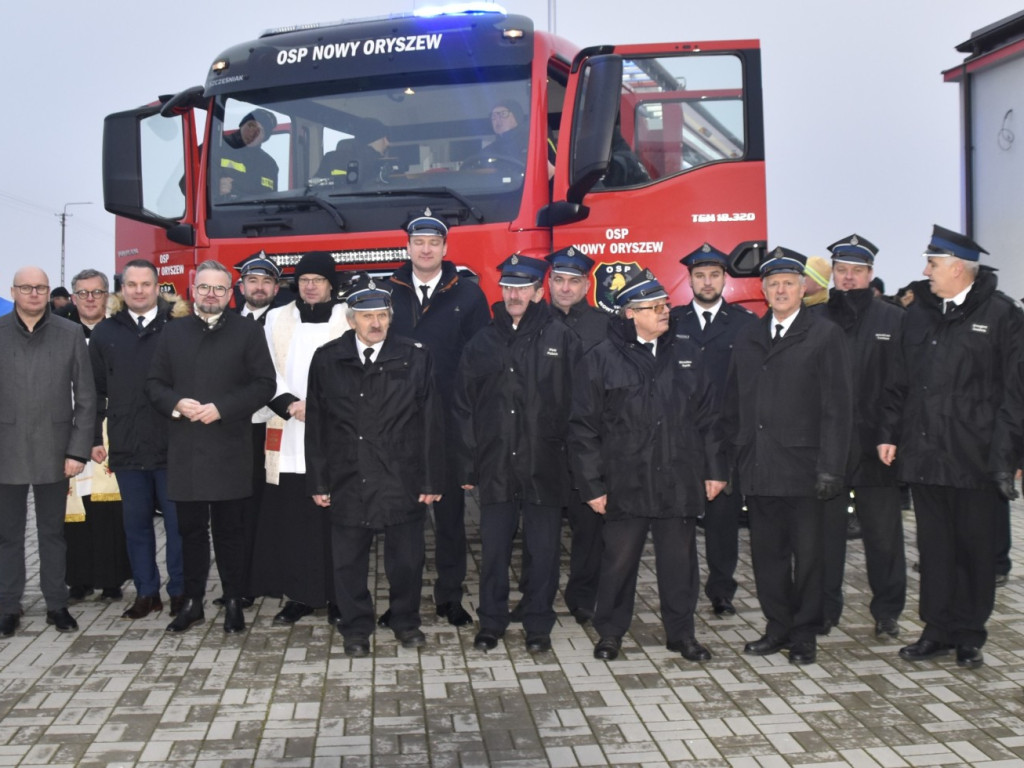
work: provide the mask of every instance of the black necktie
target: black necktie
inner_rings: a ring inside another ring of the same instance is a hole
[[[371,364],[374,351],[372,347],[365,348],[363,353],[364,357],[364,367],[368,368]]]
[[[947,314],[953,310],[956,306],[955,302],[951,300],[944,300],[943,314]]]
[[[421,306],[426,307],[429,302],[429,286],[424,284],[419,286],[421,293],[422,293]]]
[[[145,325],[145,320],[144,316],[137,316],[137,327],[140,331],[144,329]]]
[[[652,342],[644,342],[643,345],[646,350],[654,357],[655,351],[655,344]]]
[[[779,341],[782,337],[783,324],[777,323],[775,326],[775,334],[772,339],[772,343],[773,345]]]
[[[705,311],[702,313],[704,320],[704,329],[705,331],[712,321],[712,313],[709,311]]]

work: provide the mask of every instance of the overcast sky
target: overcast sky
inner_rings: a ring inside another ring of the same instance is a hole
[[[734,0],[730,2],[563,0],[556,5],[556,32],[579,45],[759,38],[762,44],[766,132],[769,243],[824,256],[826,244],[856,231],[882,248],[875,267],[890,291],[918,276],[933,222],[960,230],[959,88],[942,81],[941,72],[963,61],[955,46],[980,28],[1020,10],[1020,0],[844,0]],[[7,286],[17,266],[40,264],[58,285],[60,257],[59,213],[68,202],[92,202],[67,208],[66,278],[88,266],[113,271],[113,217],[103,210],[100,159],[103,116],[203,82],[208,66],[219,52],[275,26],[410,11],[425,2],[382,0],[373,4],[281,0],[142,2],[123,0],[87,3],[59,0],[55,3],[16,3],[5,9],[5,43],[0,52],[0,70],[6,79],[7,113],[2,123],[4,158],[0,189],[0,224],[5,237],[0,262],[0,284]],[[548,29],[548,3],[541,0],[508,0],[506,9],[532,17],[538,29]]]

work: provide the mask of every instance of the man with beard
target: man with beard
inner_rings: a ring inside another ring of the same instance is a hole
[[[367,584],[370,551],[376,534],[384,533],[384,565],[390,588],[390,627],[403,648],[420,648],[426,641],[420,626],[420,603],[425,553],[424,528],[427,505],[437,502],[444,477],[444,449],[441,404],[436,392],[430,354],[420,343],[389,333],[391,313],[389,292],[370,278],[363,278],[349,294],[346,313],[352,330],[315,351],[310,366],[305,443],[309,489],[314,502],[330,514],[334,586],[342,613],[337,626],[344,639],[345,655],[364,658],[370,651],[369,637],[374,632],[374,606]]]
[[[125,543],[125,533],[122,521],[122,505],[116,482],[109,478],[109,473],[103,465],[103,458],[87,462],[84,470],[71,484],[64,534],[67,545],[67,582],[69,586],[69,602],[75,602],[92,593],[94,585],[101,588],[100,600],[104,603],[122,599],[122,584],[132,575]],[[89,344],[94,329],[106,318],[109,283],[106,275],[96,269],[85,269],[71,278],[72,302],[76,311],[70,318],[79,323]]]
[[[571,455],[579,492],[596,514],[604,518],[604,550],[594,626],[601,637],[593,650],[595,659],[615,660],[633,617],[637,577],[643,550],[649,532],[654,542],[659,596],[668,649],[693,662],[711,659],[711,652],[695,639],[694,613],[699,593],[699,571],[695,529],[705,499],[714,499],[726,485],[726,464],[721,454],[714,395],[695,344],[673,332],[667,293],[650,270],[642,270],[617,293],[614,300],[621,314],[609,322],[608,338],[587,354],[575,383],[571,427]]]
[[[90,453],[96,402],[87,345],[78,325],[50,313],[48,304],[49,282],[45,271],[36,267],[24,267],[16,271],[10,291],[16,310],[0,318],[0,344],[7,364],[0,368],[0,593],[0,638],[13,635],[20,623],[25,582],[25,535],[29,487],[34,493],[41,590],[46,604],[46,622],[60,632],[77,631],[78,625],[67,609],[68,591],[65,583],[66,549],[63,533],[68,481],[82,471]]]
[[[822,623],[823,534],[822,529],[823,503],[843,490],[852,422],[852,398],[848,357],[843,331],[817,312],[802,307],[805,256],[780,246],[769,253],[761,264],[762,288],[771,311],[737,335],[722,405],[726,433],[738,455],[738,472],[749,509],[751,552],[758,599],[767,622],[765,635],[743,647],[747,655],[769,655],[788,647],[790,664],[810,664],[816,662],[816,634]]]
[[[846,336],[854,380],[854,423],[851,463],[845,479],[855,495],[856,513],[862,533],[868,579],[872,595],[870,610],[875,622],[875,636],[896,638],[899,633],[898,619],[905,605],[906,568],[899,486],[895,469],[880,462],[875,445],[881,413],[885,381],[895,372],[904,310],[876,296],[871,286],[874,260],[878,249],[869,240],[855,234],[831,244],[833,288],[827,305],[827,317],[842,328]],[[849,492],[845,490],[825,504],[824,633],[838,624],[843,607],[843,581],[846,551]]]
[[[169,419],[168,496],[176,502],[183,548],[185,603],[166,631],[180,633],[205,620],[203,604],[210,564],[210,532],[212,519],[212,537],[224,598],[224,632],[239,633],[246,628],[240,600],[245,590],[244,510],[246,498],[252,495],[252,414],[272,398],[275,386],[274,368],[261,327],[226,309],[231,297],[232,277],[227,268],[211,259],[198,265],[194,285],[194,315],[167,325],[161,333],[146,382],[146,393],[159,412]]]
[[[168,423],[145,395],[145,381],[159,337],[168,321],[188,315],[185,301],[172,301],[160,296],[157,269],[151,262],[139,259],[127,262],[121,276],[123,306],[96,327],[89,344],[98,401],[93,453],[94,461],[106,458],[117,480],[123,503],[123,525],[136,593],[134,603],[121,614],[124,619],[141,619],[164,608],[160,595],[161,577],[156,558],[155,513],[159,509],[166,536],[164,548],[170,616],[176,616],[184,603],[184,582],[181,539],[178,527],[177,507],[167,494],[167,465]],[[106,417],[109,447],[104,449],[102,426]]]
[[[998,291],[995,273],[979,264],[983,248],[966,236],[935,225],[926,253],[925,280],[912,284],[915,300],[907,309],[900,338],[902,364],[887,386],[878,452],[881,462],[890,466],[899,454],[899,476],[912,486],[920,557],[920,616],[925,625],[919,640],[899,650],[902,659],[917,662],[948,654],[955,646],[957,666],[968,668],[982,667],[987,621],[994,606],[997,516],[1002,513],[1002,499],[1016,499],[1014,476],[1022,455],[1024,335],[1024,316],[1020,304]]]
[[[574,331],[581,339],[583,354],[607,338],[609,313],[590,306],[585,299],[590,285],[590,272],[594,262],[571,245],[545,257],[551,266],[548,281],[552,315]],[[596,602],[603,546],[602,531],[603,517],[596,514],[580,497],[578,492],[571,490],[567,511],[572,537],[570,553],[570,570],[564,593],[566,606],[578,623],[584,624],[593,618]]]
[[[743,307],[726,302],[722,298],[727,278],[728,256],[707,243],[700,247],[680,261],[688,270],[693,299],[691,303],[671,309],[675,332],[699,345],[706,373],[711,382],[718,411],[725,386],[735,340],[740,331],[757,320],[756,315]],[[734,576],[738,560],[739,524],[743,503],[739,480],[732,466],[730,488],[704,503],[704,532],[708,577],[704,589],[716,616],[725,617],[736,615],[732,601],[738,586]]]
[[[331,547],[331,510],[316,505],[307,490],[305,447],[307,393],[310,365],[315,350],[348,330],[344,304],[335,300],[335,263],[327,252],[306,253],[297,264],[294,272],[300,298],[267,314],[265,333],[277,375],[277,391],[268,406],[274,414],[267,426],[266,481],[253,561],[252,584],[254,594],[289,598],[273,620],[273,624],[289,626],[318,609],[328,607],[328,620],[334,624],[339,617],[335,603]]]
[[[436,614],[455,626],[472,624],[472,617],[462,606],[468,549],[465,528],[465,495],[460,485],[455,466],[457,455],[455,422],[452,409],[452,398],[459,361],[466,343],[489,322],[490,316],[486,298],[477,283],[460,276],[456,265],[446,259],[448,227],[427,209],[424,214],[413,219],[407,226],[409,263],[396,271],[389,280],[393,313],[391,332],[421,342],[431,351],[436,387],[443,405],[443,427],[446,450],[446,477],[441,499],[432,504],[435,532],[435,567],[437,575],[433,589]],[[379,620],[385,627],[391,615],[386,610]]]
[[[465,491],[479,486],[481,509],[480,531],[482,547],[478,617],[481,625],[473,646],[483,651],[494,649],[510,622],[508,604],[510,567],[514,534],[522,520],[525,588],[523,618],[528,653],[540,653],[551,650],[550,632],[555,620],[553,605],[558,586],[561,514],[568,501],[570,486],[566,448],[573,371],[582,355],[579,337],[562,323],[555,322],[543,299],[546,261],[515,254],[499,265],[503,301],[493,305],[494,320],[467,343],[460,364],[454,402],[460,437],[459,471]]]

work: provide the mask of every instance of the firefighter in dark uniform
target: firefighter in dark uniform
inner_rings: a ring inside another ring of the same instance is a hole
[[[760,321],[745,328],[736,338],[723,404],[726,433],[737,453],[738,473],[749,510],[751,552],[758,599],[767,621],[765,635],[744,645],[744,654],[770,655],[788,647],[792,664],[810,664],[816,660],[816,633],[823,621],[823,503],[843,491],[852,429],[852,393],[849,360],[843,331],[829,320],[802,307],[805,256],[785,248],[775,248],[761,264],[762,287],[770,310]]]
[[[713,384],[718,408],[724,390],[735,338],[741,329],[757,320],[757,315],[741,306],[728,303],[722,297],[726,282],[727,256],[707,242],[680,261],[688,270],[693,302],[671,310],[676,333],[687,337],[699,346],[707,375]],[[721,617],[736,615],[732,601],[738,585],[734,577],[738,559],[739,523],[743,505],[743,499],[735,473],[732,467],[730,487],[705,504],[704,531],[708,577],[703,591],[711,602],[714,615]]]
[[[509,625],[508,593],[513,539],[521,517],[525,557],[523,622],[526,632],[526,649],[533,654],[551,649],[550,632],[556,620],[553,605],[559,582],[561,514],[568,501],[570,485],[566,443],[572,392],[572,374],[581,357],[581,343],[574,331],[555,321],[543,299],[543,279],[548,266],[545,261],[515,254],[500,265],[503,301],[493,305],[494,320],[467,343],[459,368],[454,403],[460,438],[459,472],[464,490],[479,486],[481,551],[479,617],[480,627],[473,644],[479,650],[492,650]]]
[[[912,485],[920,559],[920,616],[925,625],[920,640],[899,650],[902,658],[915,662],[947,654],[955,646],[957,665],[971,669],[982,665],[987,621],[994,604],[995,584],[996,518],[1001,509],[1001,498],[1015,499],[1014,472],[1020,465],[1024,411],[1021,375],[1024,358],[1024,314],[1019,304],[997,290],[996,274],[978,263],[984,250],[969,238],[936,225],[926,252],[925,280],[912,284],[915,300],[906,311],[900,343],[903,363],[887,390],[878,456],[887,465],[899,456],[899,477]]]
[[[471,625],[473,618],[462,606],[468,551],[465,528],[465,495],[455,471],[456,447],[452,398],[459,361],[465,344],[490,321],[490,314],[486,297],[477,283],[460,276],[456,265],[446,259],[448,227],[427,209],[425,215],[414,218],[407,226],[409,263],[398,269],[389,280],[393,311],[392,332],[421,342],[431,351],[436,386],[443,404],[447,469],[442,498],[432,505],[435,533],[435,564],[437,576],[433,589],[436,614],[455,626]],[[380,620],[386,624],[390,616],[385,611]]]
[[[276,191],[279,170],[276,161],[261,147],[277,126],[277,118],[266,109],[255,109],[243,117],[236,132],[225,137],[219,157],[214,160],[214,177],[217,181],[216,190],[221,198],[253,197],[257,198]]]
[[[897,366],[899,337],[905,310],[876,296],[870,286],[877,248],[864,237],[854,234],[830,245],[833,286],[826,307],[826,316],[845,331],[854,379],[854,430],[847,484],[853,489],[857,517],[861,527],[876,636],[898,637],[898,619],[904,607],[906,592],[906,568],[899,486],[895,467],[888,467],[878,460],[876,444],[885,381]],[[824,634],[838,624],[843,608],[843,585],[850,495],[845,491],[825,504]]]
[[[659,596],[668,649],[694,662],[711,659],[710,651],[695,639],[694,614],[700,587],[695,531],[706,498],[713,498],[726,487],[726,462],[720,452],[720,434],[712,384],[705,374],[699,348],[673,330],[667,293],[649,270],[642,270],[616,294],[615,302],[621,314],[609,321],[608,338],[587,354],[575,385],[570,436],[574,475],[582,497],[604,521],[604,549],[594,625],[600,636],[593,653],[596,659],[615,660],[633,617],[638,569],[649,531],[654,542]]]
[[[551,311],[554,317],[576,332],[582,343],[582,352],[586,352],[607,338],[609,313],[591,306],[585,301],[590,284],[590,272],[594,262],[576,248],[568,246],[545,257],[551,266],[548,281]],[[572,534],[569,575],[564,594],[566,606],[578,623],[583,624],[593,618],[596,602],[602,550],[602,518],[594,513],[577,492],[571,492],[567,512],[567,516]]]
[[[308,488],[317,505],[331,509],[335,590],[341,615],[336,625],[344,638],[344,653],[357,658],[369,655],[369,638],[375,627],[373,600],[367,586],[370,553],[376,533],[384,533],[385,572],[390,586],[390,627],[403,647],[414,648],[426,644],[420,625],[420,601],[425,555],[424,528],[427,505],[438,500],[444,477],[444,447],[441,403],[435,387],[430,353],[419,343],[390,333],[390,293],[370,278],[362,278],[347,297],[347,313],[352,330],[316,350],[311,361],[306,406],[305,455]]]

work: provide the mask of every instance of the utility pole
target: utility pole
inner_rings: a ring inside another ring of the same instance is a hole
[[[65,273],[65,254],[66,232],[66,218],[71,215],[67,211],[68,207],[74,205],[88,205],[92,202],[69,202],[64,204],[62,213],[55,214],[60,218],[61,236],[60,273],[60,280],[59,285],[64,287]]]

